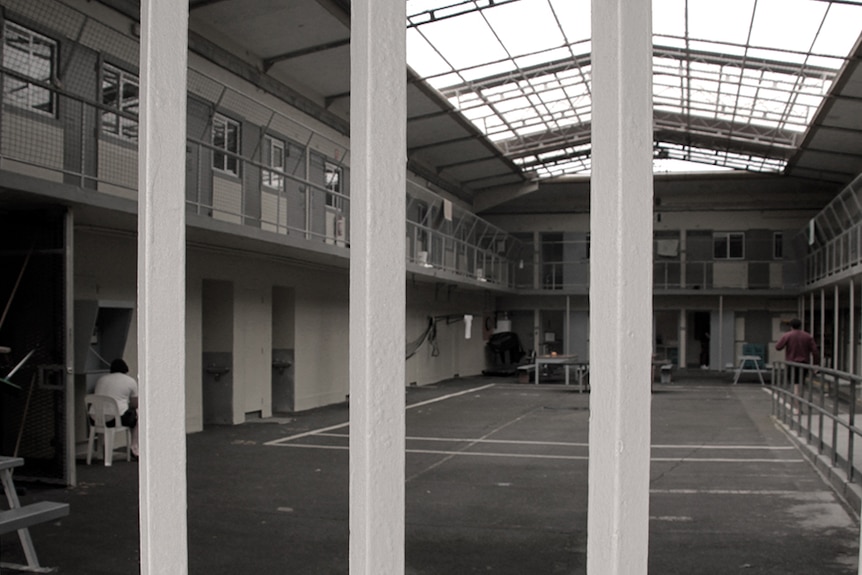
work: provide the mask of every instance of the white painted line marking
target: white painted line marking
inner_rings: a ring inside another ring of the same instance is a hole
[[[486,385],[450,394],[436,398],[413,404],[407,406],[407,409],[411,409],[422,406],[441,401],[451,398],[484,390],[495,386],[496,384],[491,383]]]
[[[469,451],[430,450],[412,449],[406,449],[405,453],[421,454],[444,455],[448,457],[459,456],[498,457],[505,457],[517,459],[579,460],[588,460],[588,455],[555,455],[520,453],[500,453]],[[726,458],[651,458],[651,461],[674,462],[721,463],[776,463],[780,464],[795,463],[804,463],[805,459],[752,459],[744,458],[740,459]],[[269,444],[280,447],[331,450],[349,450],[349,446],[343,445],[325,445],[290,443],[279,443],[273,442]],[[436,466],[444,461],[440,461]]]
[[[782,464],[789,463],[804,463],[805,459],[772,459],[750,458],[694,458],[683,457],[679,458],[651,458],[650,461],[657,462],[696,462],[719,463],[778,463]]]
[[[652,448],[657,449],[692,449],[715,450],[756,450],[777,451],[792,450],[796,448],[790,446],[770,446],[748,445],[720,445],[694,444],[690,445],[680,444],[674,445],[653,445]]]
[[[342,423],[327,427],[309,431],[264,443],[264,445],[270,446],[275,445],[312,435],[321,434],[332,430],[339,429],[349,426],[349,421]],[[445,400],[454,397],[483,390],[494,386],[496,384],[489,384],[479,387],[461,391],[407,406],[406,409],[410,409]]]
[[[651,521],[676,522],[689,522],[693,521],[692,517],[686,516],[649,516]]]
[[[409,435],[406,439],[410,441],[427,441],[434,442],[479,443],[525,445],[580,447],[588,447],[589,443],[579,442],[566,442],[519,440],[504,440],[473,438],[422,437]],[[795,450],[793,446],[768,446],[746,445],[712,445],[696,444],[688,445],[680,444],[678,445],[653,445],[652,449],[719,450],[751,450],[780,451]],[[350,437],[346,434],[320,432],[316,435],[328,437]]]
[[[278,445],[284,442],[290,441],[328,431],[345,427],[349,425],[349,421],[343,423],[298,434],[284,438],[273,440],[263,444],[269,446],[274,445]]]
[[[408,436],[406,439],[409,441],[450,442],[461,443],[478,443],[501,444],[524,445],[556,446],[575,447],[588,447],[588,443],[562,442],[533,441],[527,440],[501,440],[468,438],[453,438]],[[321,433],[317,435],[328,437],[350,437],[346,434],[328,433]]]
[[[650,489],[650,494],[695,495],[740,495],[763,496],[786,496],[784,495],[798,496],[801,492],[788,490],[742,490],[700,489]]]

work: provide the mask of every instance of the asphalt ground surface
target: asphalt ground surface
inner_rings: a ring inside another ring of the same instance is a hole
[[[407,390],[406,574],[411,575],[533,575],[586,573],[586,555],[589,395],[558,384],[516,384],[514,378],[475,377]],[[726,379],[688,379],[654,387],[652,398],[652,442],[649,561],[649,574],[843,574],[857,574],[859,527],[855,512],[829,486],[770,415],[770,397],[759,384],[730,385]],[[188,529],[189,573],[196,575],[278,574],[348,574],[348,408],[345,404],[233,426],[214,426],[188,437]],[[57,568],[57,573],[83,575],[139,573],[137,465],[118,456],[111,468],[79,461],[77,487],[67,488],[23,482],[22,504],[43,499],[70,502],[71,514],[63,520],[30,528],[41,564]],[[24,562],[15,533],[0,536],[0,558],[5,562]]]

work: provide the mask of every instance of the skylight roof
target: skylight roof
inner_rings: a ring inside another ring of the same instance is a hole
[[[779,172],[795,151],[862,30],[862,0],[732,0],[653,0],[653,95],[657,161],[695,162],[707,167]],[[590,0],[407,0],[408,64],[524,171],[542,178],[590,171],[591,81]]]

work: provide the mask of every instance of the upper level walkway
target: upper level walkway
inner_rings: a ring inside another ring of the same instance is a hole
[[[407,391],[407,575],[490,573],[507,575],[586,573],[589,394],[561,385],[519,385],[514,378],[478,377],[452,380]],[[699,374],[676,376],[673,384],[656,384],[652,399],[652,441],[649,572],[657,574],[856,574],[859,537],[857,513],[818,473],[787,430],[773,418],[769,387],[758,384],[731,385],[732,373],[709,377]],[[348,572],[348,412],[346,404],[234,426],[212,427],[188,437],[189,573],[210,575],[248,573],[336,574]],[[79,486],[69,489],[30,485],[21,502],[43,499],[70,502],[71,514],[60,522],[36,526],[31,530],[43,564],[59,567],[59,572],[92,575],[138,573],[137,463],[120,461],[109,467],[79,463]],[[0,539],[3,561],[17,560],[20,550],[13,533]]]

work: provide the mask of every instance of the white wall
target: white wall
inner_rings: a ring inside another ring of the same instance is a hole
[[[484,291],[461,289],[457,288],[450,290],[444,285],[437,287],[433,284],[411,284],[407,288],[406,338],[408,342],[417,339],[428,326],[428,317],[452,316],[449,323],[444,319],[436,322],[437,356],[432,355],[432,347],[427,340],[407,362],[404,383],[421,385],[437,382],[457,375],[462,376],[478,375],[486,368],[482,321],[484,312],[494,312],[493,306],[486,308]],[[471,339],[465,339],[465,325],[463,317],[466,313],[474,316],[471,326]]]
[[[195,247],[188,252],[186,323],[186,379],[187,431],[192,432],[203,430],[202,372],[201,359],[206,335],[202,331],[202,288],[204,280],[230,281],[233,289],[233,317],[220,317],[233,331],[234,423],[243,422],[247,413],[259,412],[264,418],[272,415],[271,370],[273,343],[294,348],[295,407],[299,411],[344,401],[349,392],[348,274],[346,269],[309,269],[259,255],[233,254]],[[445,319],[437,322],[437,356],[427,341],[407,363],[404,384],[429,384],[456,376],[478,375],[487,367],[482,325],[483,313],[495,311],[493,300],[482,291],[425,284],[407,285],[407,339],[416,338],[426,327],[428,317],[453,315],[449,323]],[[75,298],[136,301],[136,240],[131,233],[78,229],[75,241]],[[290,333],[273,334],[273,312],[295,314]],[[273,288],[292,290],[294,310],[273,307]],[[137,369],[136,326],[133,320],[125,356],[133,372]],[[470,339],[465,339],[464,313],[474,315]]]

